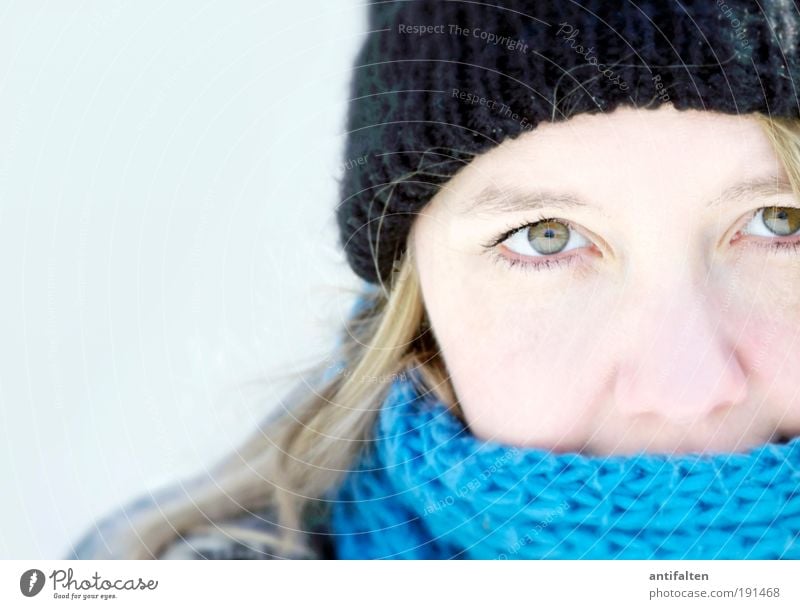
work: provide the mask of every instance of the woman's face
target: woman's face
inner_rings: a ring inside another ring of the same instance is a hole
[[[621,108],[609,114],[582,114],[568,121],[542,125],[479,156],[454,176],[424,209],[412,227],[411,242],[429,318],[467,422],[476,436],[519,445],[592,454],[630,454],[636,452],[740,451],[780,437],[800,435],[800,250],[790,246],[799,241],[797,201],[788,185],[787,176],[763,131],[753,118],[698,111],[678,111],[667,105],[655,110]]]

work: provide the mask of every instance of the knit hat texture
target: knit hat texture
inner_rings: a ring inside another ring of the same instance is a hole
[[[581,113],[609,112],[622,105],[652,109],[669,102],[678,110],[693,109],[738,114],[757,112],[780,117],[800,117],[796,85],[798,70],[798,8],[789,0],[767,0],[757,3],[738,0],[575,0],[553,1],[531,0],[397,0],[369,4],[368,33],[354,64],[346,128],[345,171],[341,181],[337,219],[340,243],[354,272],[370,283],[387,283],[395,262],[406,251],[406,240],[414,218],[447,180],[478,154],[535,128],[538,123],[562,121]]]

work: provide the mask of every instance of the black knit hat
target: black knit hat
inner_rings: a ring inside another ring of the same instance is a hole
[[[407,235],[415,216],[445,182],[474,156],[545,121],[562,121],[580,113],[610,112],[619,105],[653,108],[668,102],[678,109],[703,109],[735,114],[759,112],[773,116],[798,117],[798,7],[790,0],[578,0],[397,0],[370,4],[368,35],[355,61],[347,123],[346,164],[337,216],[341,242],[353,271],[371,283],[387,282],[394,261],[405,251]]]

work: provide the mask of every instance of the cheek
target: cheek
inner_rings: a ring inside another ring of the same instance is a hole
[[[770,318],[740,319],[741,334],[738,343],[738,350],[746,364],[752,385],[760,391],[759,398],[796,420],[800,420],[800,395],[797,383],[797,371],[800,367],[800,317],[796,314],[790,316],[777,313]]]
[[[795,293],[782,283],[774,282],[768,272],[757,290],[742,284],[740,296],[732,299],[735,304],[722,313],[730,335],[748,378],[750,408],[757,409],[780,430],[792,436],[800,434],[800,395],[797,383],[797,371],[800,367],[800,304]]]
[[[471,430],[479,437],[512,443],[561,450],[578,449],[585,432],[582,428],[588,421],[587,413],[591,408],[595,385],[603,382],[598,370],[591,370],[586,358],[587,346],[592,343],[590,324],[582,325],[570,311],[575,311],[579,303],[562,300],[553,308],[533,306],[531,299],[511,298],[484,293],[465,295],[468,281],[459,288],[460,300],[470,305],[446,305],[441,301],[427,308],[456,392]]]
[[[750,378],[751,384],[765,404],[774,403],[776,407],[795,411],[795,418],[800,419],[800,397],[797,393],[797,371],[800,365],[800,259],[776,264],[766,259],[766,264],[745,263],[736,268],[729,281],[724,302],[720,301],[720,311]]]
[[[754,316],[766,319],[776,316],[788,319],[799,319],[800,312],[800,253],[788,252],[771,252],[752,246],[742,246],[734,249],[731,257],[723,258],[709,277],[713,293],[722,315],[728,312],[745,317]]]

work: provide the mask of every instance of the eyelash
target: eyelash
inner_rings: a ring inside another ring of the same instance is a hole
[[[527,222],[507,229],[501,234],[483,245],[494,262],[503,264],[508,268],[513,268],[525,272],[538,272],[544,269],[549,270],[556,268],[565,268],[574,265],[578,260],[578,256],[570,255],[556,258],[549,256],[542,256],[534,261],[526,261],[505,257],[495,247],[517,232],[541,222],[552,221],[558,222],[568,227],[570,231],[578,230],[567,221],[556,218],[548,217],[540,214],[533,222]],[[761,248],[770,252],[776,253],[784,251],[789,252],[800,252],[800,236],[792,241],[780,241],[774,240],[764,243],[758,242],[752,246]],[[754,218],[762,208],[758,208],[748,217],[747,222]]]

